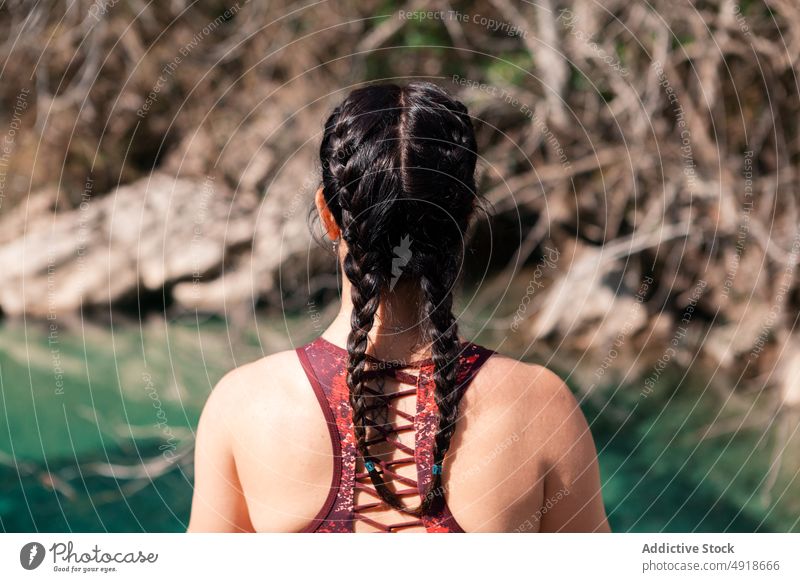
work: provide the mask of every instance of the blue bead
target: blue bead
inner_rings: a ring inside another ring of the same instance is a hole
[[[440,464],[434,464],[432,468],[432,471],[434,475],[443,473],[442,472],[442,465]]]

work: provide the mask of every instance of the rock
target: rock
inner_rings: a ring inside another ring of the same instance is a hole
[[[312,193],[301,192],[298,177],[308,158],[299,156],[274,181],[259,207],[257,197],[250,192],[233,193],[216,179],[176,178],[159,171],[103,196],[89,199],[76,209],[60,213],[38,213],[26,224],[26,216],[16,212],[6,216],[0,231],[20,231],[20,235],[0,249],[0,307],[5,314],[43,316],[76,311],[82,306],[114,304],[124,297],[136,296],[143,290],[155,291],[175,285],[175,301],[181,306],[223,312],[227,302],[257,297],[274,286],[273,277],[284,259],[309,248],[310,234],[306,228],[305,211],[292,213],[285,211],[296,197],[296,206],[310,204]],[[51,192],[32,197],[37,207],[49,204],[53,197]]]
[[[307,254],[321,252],[313,242],[306,218],[318,180],[310,173],[311,167],[306,157],[296,156],[291,158],[267,187],[265,195],[258,206],[251,211],[253,223],[249,233],[249,247],[221,277],[179,283],[172,292],[178,304],[191,309],[223,313],[240,303],[252,303],[276,287],[279,271],[283,268],[305,270]],[[300,262],[291,260],[296,257]]]
[[[783,334],[781,339],[786,340],[780,344],[783,346],[776,369],[776,382],[779,386],[782,403],[785,406],[793,408],[800,408],[800,334],[787,334]]]

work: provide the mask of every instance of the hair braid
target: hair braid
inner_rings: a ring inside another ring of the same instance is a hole
[[[342,237],[348,245],[348,251],[343,260],[343,270],[351,285],[351,329],[347,340],[348,360],[346,374],[356,445],[366,467],[372,467],[368,473],[379,495],[392,506],[401,510],[405,507],[388,486],[377,469],[378,459],[371,455],[367,443],[367,428],[374,425],[373,416],[368,412],[380,408],[382,401],[367,393],[367,382],[365,376],[367,365],[366,357],[369,335],[386,286],[386,258],[372,238],[377,226],[369,220],[370,211],[387,205],[387,199],[375,200],[375,191],[392,180],[388,173],[366,173],[362,171],[365,156],[377,158],[380,153],[392,158],[391,146],[385,139],[376,153],[374,146],[352,131],[348,123],[339,123],[338,112],[332,115],[331,134],[337,154],[328,165],[340,202],[340,223],[342,227]],[[384,119],[370,129],[380,143],[381,134],[392,130]]]
[[[363,87],[352,92],[329,116],[320,148],[324,199],[341,231],[348,248],[341,268],[351,284],[352,314],[348,342],[347,382],[357,448],[380,498],[398,510],[416,515],[427,513],[443,498],[441,470],[433,470],[433,479],[418,508],[407,508],[386,484],[368,447],[367,429],[377,427],[372,412],[385,404],[378,394],[377,401],[367,388],[367,354],[369,335],[393,277],[394,247],[402,240],[410,240],[413,247],[410,257],[404,257],[403,276],[417,284],[423,321],[420,326],[424,338],[430,345],[438,420],[432,463],[440,469],[455,430],[460,394],[457,378],[460,345],[455,317],[452,312],[453,292],[463,256],[462,241],[476,205],[474,172],[477,158],[474,132],[466,108],[432,83],[412,83],[403,88],[391,84]]]
[[[375,315],[379,306],[384,282],[382,276],[372,268],[376,258],[368,253],[358,258],[352,252],[348,252],[344,259],[344,271],[351,283],[351,295],[353,306],[351,317],[351,330],[348,337],[347,348],[348,352],[347,381],[357,448],[365,463],[373,463],[374,468],[379,460],[370,454],[367,444],[367,426],[372,424],[366,411],[375,407],[365,390],[366,352],[368,344],[368,335],[374,323]],[[387,486],[377,467],[367,471],[377,491],[389,504],[398,509],[405,509],[397,497]]]
[[[431,340],[431,356],[434,366],[433,377],[435,385],[434,395],[439,415],[439,423],[434,445],[432,463],[441,467],[445,456],[449,449],[458,416],[458,406],[460,398],[459,388],[456,384],[460,347],[457,322],[452,312],[453,297],[451,288],[457,278],[449,266],[444,269],[444,276],[436,277],[423,275],[420,279],[420,285],[423,297],[424,326],[426,336]],[[441,490],[442,473],[436,470],[423,502],[423,511],[435,508],[443,498]],[[450,261],[443,258],[445,264]],[[441,270],[442,261],[438,265]]]

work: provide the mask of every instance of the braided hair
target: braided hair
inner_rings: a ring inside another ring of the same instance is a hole
[[[454,288],[461,269],[465,233],[477,204],[475,178],[477,153],[473,127],[465,106],[432,83],[414,82],[402,87],[392,84],[366,86],[351,92],[326,120],[320,151],[322,169],[323,195],[348,247],[342,269],[352,286],[351,330],[347,342],[348,360],[346,377],[358,450],[378,494],[389,506],[418,516],[434,510],[441,499],[441,467],[455,429],[460,393],[456,384],[459,347],[457,322],[452,312]],[[393,283],[393,261],[397,245],[405,238],[413,247],[402,272],[405,281],[419,292],[421,335],[430,345],[439,420],[433,454],[433,479],[419,507],[407,508],[387,485],[367,444],[367,426],[373,426],[369,412],[376,407],[367,383],[367,339],[379,307]]]

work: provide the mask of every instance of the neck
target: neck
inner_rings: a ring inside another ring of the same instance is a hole
[[[416,289],[398,283],[387,295],[381,303],[376,314],[375,321],[369,335],[368,353],[381,360],[412,360],[429,356],[430,352],[429,347],[424,344],[420,327]],[[353,306],[351,298],[351,284],[344,275],[342,279],[340,308],[335,319],[322,334],[324,338],[339,346],[346,347],[348,336],[351,330],[351,317]]]

